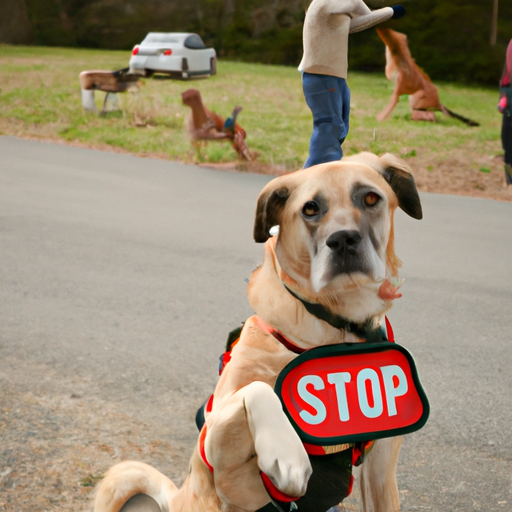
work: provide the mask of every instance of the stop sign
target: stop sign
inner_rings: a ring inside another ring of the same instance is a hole
[[[328,445],[377,439],[412,432],[421,428],[427,420],[429,412],[429,404],[419,380],[413,358],[406,349],[394,343],[384,342],[380,343],[339,344],[311,349],[300,355],[286,366],[277,379],[275,390],[282,402],[285,412],[303,441],[311,444]]]

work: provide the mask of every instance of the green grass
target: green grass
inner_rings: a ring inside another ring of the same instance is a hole
[[[190,110],[181,103],[181,93],[190,88],[200,89],[205,106],[223,116],[228,116],[235,105],[244,106],[238,120],[247,132],[247,142],[250,149],[259,153],[258,161],[282,170],[299,168],[306,158],[311,127],[311,115],[304,101],[298,72],[296,68],[220,61],[217,76],[189,81],[145,79],[138,92],[119,94],[121,110],[103,117],[82,111],[78,75],[80,71],[94,69],[116,69],[128,66],[129,52],[15,46],[1,45],[0,50],[0,134],[65,141],[93,147],[119,149],[142,155],[151,155],[189,162],[227,162],[236,160],[236,153],[227,142],[210,142],[194,148],[186,132],[184,121]],[[380,123],[374,118],[388,102],[393,86],[382,74],[350,73],[348,82],[352,92],[350,133],[343,147],[346,154],[367,150],[380,154],[389,151],[412,161],[421,161],[424,168],[430,171],[442,161],[457,156],[457,163],[477,171],[490,167],[487,160],[501,152],[499,136],[501,119],[496,110],[497,92],[493,89],[465,87],[448,83],[436,83],[442,103],[455,112],[478,121],[482,126],[473,128],[437,113],[438,123],[411,122],[407,98],[402,97],[389,120]],[[101,109],[104,93],[96,92],[97,105]]]
[[[82,487],[93,487],[105,476],[103,475],[91,475],[91,474],[81,479],[80,483]]]

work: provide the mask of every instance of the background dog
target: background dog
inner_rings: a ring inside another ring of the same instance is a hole
[[[258,198],[253,239],[265,244],[264,263],[252,273],[248,289],[249,301],[255,312],[246,322],[206,409],[206,418],[190,463],[189,475],[180,489],[154,468],[139,462],[123,462],[110,469],[98,488],[94,512],[114,512],[140,509],[138,502],[145,500],[148,510],[179,512],[256,511],[269,506],[271,493],[276,500],[297,500],[299,511],[318,512],[338,503],[347,493],[331,482],[337,462],[328,470],[329,478],[321,478],[321,487],[331,486],[333,492],[317,492],[314,481],[319,473],[285,414],[273,387],[280,372],[299,352],[312,347],[346,342],[357,343],[369,339],[377,333],[394,298],[400,296],[392,282],[401,263],[394,253],[393,215],[397,206],[416,219],[422,218],[421,205],[412,175],[404,162],[389,154],[378,157],[367,152],[339,161],[323,164],[274,179],[263,190]],[[365,510],[388,512],[400,510],[395,473],[401,438],[378,440],[361,469],[362,496]],[[344,447],[331,447],[330,456],[321,460],[340,461],[332,455],[348,453]],[[279,225],[279,235],[270,238],[269,230]]]
[[[385,72],[387,79],[395,81],[394,91],[388,104],[375,118],[379,121],[386,119],[394,109],[401,95],[409,95],[412,120],[435,121],[434,111],[440,111],[447,116],[455,118],[470,126],[480,126],[477,122],[455,113],[440,102],[437,88],[431,81],[430,77],[415,63],[408,46],[408,39],[406,35],[388,28],[376,28],[377,33],[386,46],[386,65]]]

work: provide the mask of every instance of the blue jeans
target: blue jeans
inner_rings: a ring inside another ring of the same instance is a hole
[[[302,76],[303,89],[306,101],[313,115],[313,129],[309,149],[309,156],[305,163],[304,168],[326,162],[340,160],[344,154],[341,147],[349,131],[350,91],[345,79],[327,75],[312,74],[304,72]]]

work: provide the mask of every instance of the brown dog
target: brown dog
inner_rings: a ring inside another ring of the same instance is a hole
[[[441,111],[446,115],[457,119],[471,126],[479,126],[478,123],[453,112],[441,104],[436,86],[431,81],[429,76],[421,69],[417,65],[412,57],[408,45],[408,40],[406,35],[387,28],[376,28],[377,33],[386,46],[386,64],[385,73],[388,80],[395,80],[395,87],[389,103],[382,112],[376,116],[378,122],[386,119],[394,109],[401,95],[409,95],[409,101],[413,120],[435,121],[434,111]]]
[[[206,108],[204,104],[199,90],[195,89],[189,89],[181,94],[183,103],[191,108],[191,115],[187,120],[187,127],[192,140],[196,143],[203,140],[230,140],[240,159],[250,161],[256,158],[258,154],[250,152],[246,142],[246,132],[236,121],[237,116],[243,107],[237,106],[233,109],[230,120],[231,124],[230,128],[226,128],[226,121],[222,117]]]
[[[400,262],[394,252],[393,216],[397,205],[413,218],[422,218],[421,205],[412,175],[404,162],[390,154],[378,157],[368,152],[339,161],[323,164],[274,179],[262,190],[257,203],[254,233],[255,242],[266,243],[263,264],[253,272],[248,288],[249,300],[256,314],[247,320],[207,408],[206,421],[191,459],[189,475],[180,490],[162,474],[148,465],[136,462],[123,462],[110,469],[96,492],[95,512],[119,512],[131,497],[137,500],[146,494],[156,510],[175,512],[215,512],[256,511],[270,506],[269,485],[279,494],[298,498],[299,511],[324,511],[340,502],[336,493],[328,499],[321,493],[311,496],[315,472],[303,444],[287,418],[273,387],[280,372],[301,350],[324,345],[361,342],[378,330],[397,293],[389,279],[396,275]],[[377,440],[362,468],[361,479],[365,511],[390,512],[400,510],[395,473],[401,437]],[[325,315],[310,314],[308,305],[316,305]],[[346,328],[335,325],[329,318],[345,321]],[[278,236],[270,237],[269,230],[279,225]],[[341,452],[347,448],[331,447],[331,452]]]

